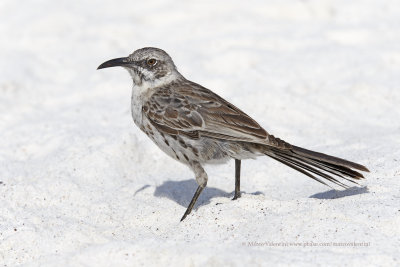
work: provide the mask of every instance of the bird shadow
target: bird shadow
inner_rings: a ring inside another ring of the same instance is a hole
[[[162,184],[156,187],[156,189],[154,192],[154,196],[159,197],[164,197],[174,201],[180,205],[186,207],[188,206],[198,186],[195,180],[189,179],[190,180],[178,181],[166,181]],[[217,188],[210,187],[206,187],[198,198],[196,206],[198,207],[204,205],[209,204],[212,198],[219,197],[230,197],[232,194],[228,192],[221,190]]]
[[[164,197],[174,201],[178,204],[184,207],[187,207],[192,199],[198,185],[194,179],[188,179],[190,180],[178,181],[166,181],[155,189],[154,196],[159,197]],[[216,197],[221,197],[232,198],[234,194],[234,191],[228,192],[221,190],[217,188],[210,187],[206,187],[201,194],[198,199],[195,205],[196,209],[201,206],[209,204],[212,199]],[[246,193],[245,191],[241,191],[242,194],[259,195],[264,195],[264,192],[258,191],[251,193]],[[148,187],[148,184],[137,191],[135,194],[143,190]]]
[[[318,193],[310,196],[310,198],[323,199],[334,199],[341,198],[349,196],[362,194],[369,193],[369,190],[367,186],[362,186],[364,187],[352,187],[341,191],[337,190],[331,190],[324,192]]]
[[[143,186],[137,190],[136,191],[134,194],[135,197],[139,192],[140,192],[144,190],[149,187],[151,186],[149,185],[145,185]]]

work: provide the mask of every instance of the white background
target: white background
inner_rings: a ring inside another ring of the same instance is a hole
[[[398,1],[295,0],[255,1],[22,1],[1,0],[0,5],[0,227],[0,264],[10,266],[20,264],[50,266],[132,266],[137,264],[208,266],[233,265],[375,265],[399,265],[400,226],[400,5]],[[179,222],[196,188],[194,177],[189,169],[165,155],[134,125],[130,115],[131,79],[122,67],[96,71],[97,66],[108,59],[125,56],[143,46],[154,46],[167,50],[184,76],[213,90],[252,116],[269,132],[293,144],[345,158],[366,165],[371,171],[360,187],[337,192],[266,157],[242,162],[242,199],[231,202],[234,186],[234,163],[207,167],[209,182],[194,211],[184,222]],[[318,246],[329,242],[344,243],[349,242],[368,243],[363,247]],[[270,243],[315,243],[318,247],[270,246]],[[258,242],[259,246],[249,246],[249,242]]]

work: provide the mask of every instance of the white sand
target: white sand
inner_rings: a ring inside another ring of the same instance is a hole
[[[0,182],[0,265],[85,266],[184,265],[188,266],[253,265],[388,266],[399,266],[400,228],[400,6],[398,1],[295,0],[253,1],[134,1],[23,1],[1,0],[0,8]],[[364,164],[371,170],[361,187],[343,191],[334,191],[266,157],[242,162],[242,199],[231,201],[234,184],[234,163],[207,167],[209,182],[194,211],[184,222],[179,223],[196,187],[192,171],[162,153],[134,124],[130,116],[131,81],[125,70],[118,68],[96,71],[98,65],[108,59],[124,56],[143,46],[157,46],[169,52],[181,72],[188,78],[212,89],[247,112],[271,133],[293,144],[342,157]],[[361,242],[364,246],[338,246],[350,242]]]

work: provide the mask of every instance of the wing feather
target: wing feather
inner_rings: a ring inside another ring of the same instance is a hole
[[[183,134],[192,138],[199,138],[199,136],[205,136],[213,138],[256,143],[268,145],[276,147],[287,148],[291,147],[289,144],[268,134],[257,122],[238,108],[211,91],[195,83],[185,80],[178,83],[172,83],[166,86],[158,88],[155,91],[143,106],[143,111],[152,124],[156,127],[171,134]]]

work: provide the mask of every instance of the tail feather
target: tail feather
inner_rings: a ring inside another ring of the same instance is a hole
[[[353,168],[362,171],[370,172],[369,171],[365,166],[347,160],[317,152],[305,149],[300,147],[294,146],[293,146],[292,150],[297,154],[303,156],[314,159],[320,160],[320,161],[333,164],[337,166],[342,166],[348,168]]]
[[[306,171],[301,168],[296,166],[291,163],[281,159],[279,157],[270,155],[269,154],[267,155],[274,159],[296,170],[302,173],[319,182],[325,185],[331,187],[328,184],[318,178]]]
[[[333,183],[345,188],[350,187],[336,178],[341,178],[353,183],[358,184],[356,181],[365,177],[361,173],[352,169],[370,172],[365,166],[343,159],[331,156],[321,153],[294,146],[290,149],[281,149],[268,147],[264,154],[298,171],[323,184],[329,186],[327,183],[319,178],[323,178]]]
[[[293,156],[298,159],[307,163],[313,166],[321,169],[325,171],[340,177],[349,181],[355,183],[352,179],[357,179],[364,178],[364,176],[360,173],[351,169],[350,168],[337,165],[333,165],[332,163],[326,163],[320,160],[312,159],[300,156],[294,153]],[[350,179],[347,177],[351,177],[352,178]]]
[[[349,187],[345,184],[344,184],[338,180],[331,176],[323,172],[318,169],[314,168],[306,163],[306,162],[298,160],[295,159],[297,158],[285,156],[281,154],[280,157],[293,164],[303,169],[313,173],[321,177],[326,179],[331,182],[343,187],[345,188]]]

